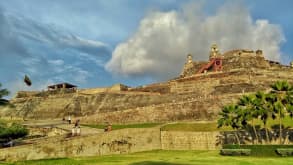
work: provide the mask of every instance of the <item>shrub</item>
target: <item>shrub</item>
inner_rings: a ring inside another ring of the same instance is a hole
[[[277,148],[276,151],[277,154],[281,156],[293,156],[293,148]]]
[[[15,139],[20,138],[25,136],[28,135],[28,129],[27,129],[23,126],[19,124],[15,123],[14,123],[9,127],[2,125],[0,131],[0,139],[10,139],[8,138]]]
[[[249,156],[251,154],[251,150],[249,149],[221,149],[220,152],[221,155],[234,156]]]
[[[251,149],[251,156],[265,157],[269,157],[276,156],[274,157],[280,156],[278,155],[276,150],[279,148],[287,149],[289,148],[293,148],[293,145],[223,145],[223,149]]]

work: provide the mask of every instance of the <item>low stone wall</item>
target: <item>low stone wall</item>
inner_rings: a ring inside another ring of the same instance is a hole
[[[129,153],[159,149],[168,150],[215,150],[220,148],[221,146],[217,144],[218,140],[219,132],[189,132],[167,131],[162,131],[158,128],[132,128],[128,129],[117,130],[93,135],[65,138],[61,136],[52,137],[40,139],[32,144],[0,149],[0,161],[17,161],[22,160],[45,159],[65,157],[88,156],[94,156],[114,154]]]
[[[52,138],[45,139],[33,144],[2,149],[0,149],[0,161],[15,161],[22,160],[43,159],[63,157],[84,156],[92,156],[112,154],[116,154],[137,152],[150,150],[161,149],[160,137],[160,133],[159,128],[149,128],[147,129],[126,129],[109,132],[87,136],[67,138],[60,137]]]
[[[4,149],[0,149],[0,161],[13,161],[52,158],[82,156],[93,156],[113,154],[129,153],[159,149],[168,150],[215,150],[221,147],[217,143],[219,132],[189,132],[167,131],[160,131],[159,128],[151,128],[141,129],[136,128],[132,129],[124,129],[87,136],[67,138],[60,136],[41,139],[37,142],[29,145],[18,146]]]
[[[106,92],[112,92],[127,91],[128,89],[128,87],[122,84],[115,84],[115,85],[108,87],[93,88],[85,89],[80,89],[79,88],[78,93],[83,94],[93,95],[96,94]]]
[[[162,131],[161,134],[161,141],[162,149],[165,150],[215,150],[220,148],[220,145],[217,144],[219,133],[220,132],[187,132],[167,131]]]

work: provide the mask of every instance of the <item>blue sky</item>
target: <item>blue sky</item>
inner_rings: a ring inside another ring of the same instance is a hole
[[[17,90],[40,90],[45,89],[47,85],[62,82],[68,82],[77,85],[81,88],[87,88],[112,85],[118,83],[134,86],[171,79],[179,74],[187,54],[192,53],[194,60],[205,60],[211,43],[217,43],[222,51],[239,48],[262,49],[268,59],[280,61],[284,64],[288,64],[293,58],[292,54],[293,34],[292,22],[293,14],[292,10],[293,2],[289,0],[257,0],[229,1],[221,0],[215,1],[179,0],[85,0],[81,1],[73,0],[52,0],[48,1],[32,0],[0,0],[0,67],[1,83],[12,92],[11,97]],[[22,81],[25,74],[29,76],[33,83],[31,87],[27,87]]]

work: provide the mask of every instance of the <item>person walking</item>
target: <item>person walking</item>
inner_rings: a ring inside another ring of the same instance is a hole
[[[80,120],[78,118],[75,123],[75,127],[79,127],[79,124]]]
[[[68,119],[68,124],[71,124],[71,116],[69,114]]]

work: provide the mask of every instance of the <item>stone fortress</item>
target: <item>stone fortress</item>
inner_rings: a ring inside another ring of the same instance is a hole
[[[286,80],[293,83],[293,67],[282,65],[277,62],[266,60],[261,50],[234,50],[221,54],[216,45],[212,45],[209,56],[209,61],[193,61],[191,55],[187,56],[186,62],[181,73],[178,77],[165,82],[158,83],[132,88],[121,84],[117,84],[110,87],[87,89],[78,89],[75,85],[64,83],[50,85],[46,91],[20,91],[10,102],[15,106],[2,108],[0,116],[19,117],[35,122],[33,119],[56,119],[59,123],[64,116],[72,115],[81,119],[82,123],[102,123],[109,122],[113,124],[118,123],[133,123],[187,121],[216,121],[218,113],[224,105],[234,102],[242,95],[247,93],[270,89],[270,85],[277,80]],[[63,136],[71,129],[71,125],[49,126],[47,136],[29,140],[29,144],[2,149],[0,153],[0,161],[8,161],[55,158],[61,157],[88,156],[128,153],[152,150],[215,150],[220,148],[219,137],[223,135],[219,131],[207,132],[193,132],[163,131],[161,127],[145,128],[130,128],[106,132],[96,129],[83,127],[82,136],[74,137]]]
[[[69,83],[57,84],[50,86],[47,91],[20,91],[10,102],[14,104],[14,107],[7,107],[0,111],[2,116],[13,116],[22,117],[28,119],[46,119],[61,118],[68,115],[76,116],[81,118],[83,122],[93,123],[103,123],[107,122],[116,123],[165,122],[174,121],[215,120],[222,106],[235,101],[243,94],[256,91],[269,89],[271,84],[278,80],[286,80],[293,83],[293,68],[273,61],[266,60],[261,49],[256,51],[243,49],[232,50],[221,54],[216,44],[211,46],[209,57],[209,61],[192,61],[192,55],[188,54],[186,62],[181,73],[178,77],[165,82],[150,84],[132,88],[121,84],[117,84],[110,87],[86,89],[77,89],[77,87]]]

